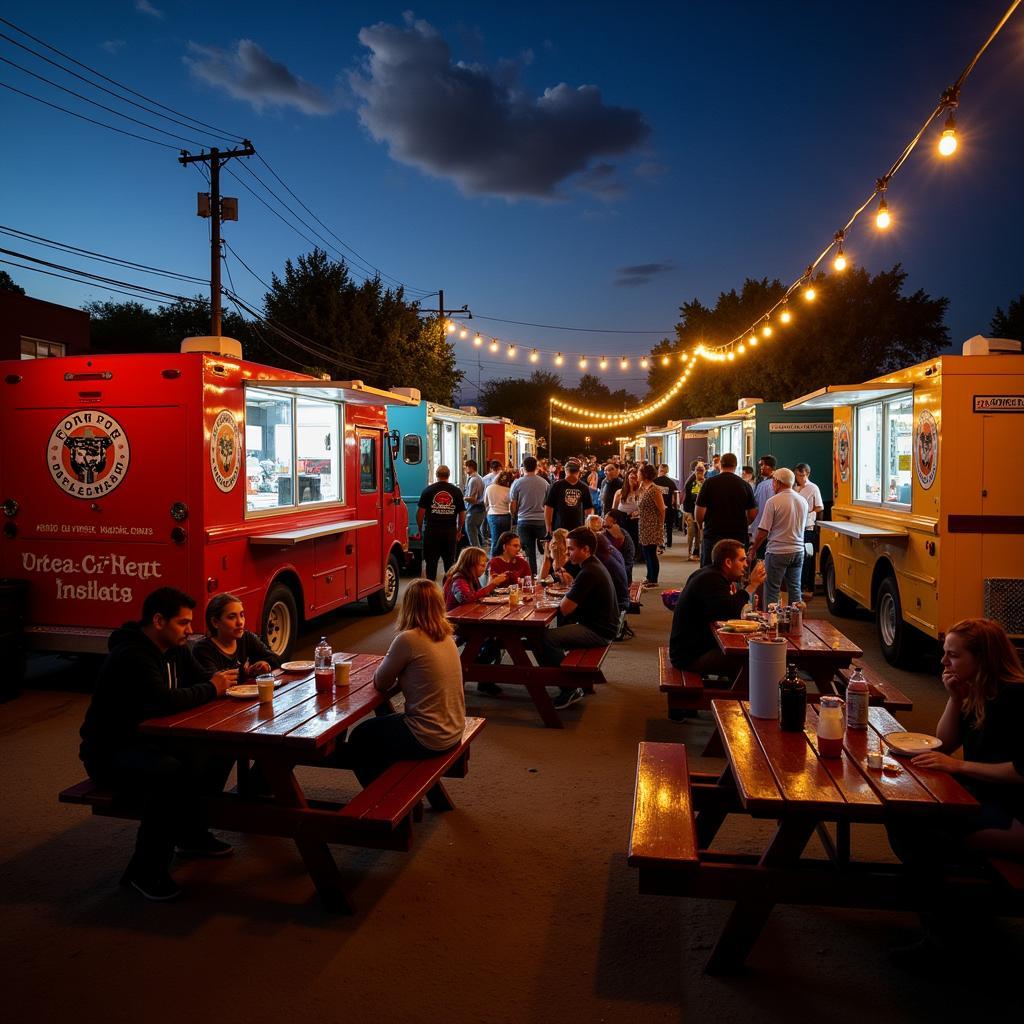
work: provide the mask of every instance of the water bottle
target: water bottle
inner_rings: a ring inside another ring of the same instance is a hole
[[[314,652],[315,687],[318,692],[329,692],[333,690],[334,682],[333,653],[332,649],[325,636],[321,639]]]
[[[853,672],[846,689],[846,728],[867,729],[869,717],[868,712],[870,691],[862,669],[859,665]]]

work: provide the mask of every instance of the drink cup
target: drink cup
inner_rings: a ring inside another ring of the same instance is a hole
[[[334,662],[334,685],[337,687],[348,687],[350,680],[351,662],[347,660]]]
[[[328,693],[333,691],[335,675],[333,666],[329,666],[325,669],[318,668],[315,672],[315,688],[318,693]]]
[[[273,674],[265,674],[257,677],[256,682],[258,698],[261,703],[269,702],[273,700],[275,684],[275,680]]]

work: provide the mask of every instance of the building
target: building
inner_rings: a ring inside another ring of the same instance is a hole
[[[0,292],[0,359],[30,359],[87,354],[89,350],[90,320],[87,312],[11,292]]]

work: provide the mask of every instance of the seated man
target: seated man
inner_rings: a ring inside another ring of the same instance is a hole
[[[629,604],[629,583],[622,554],[611,545],[603,530],[604,522],[600,515],[592,515],[587,518],[586,525],[594,534],[597,542],[595,555],[608,571],[613,583],[620,614],[628,610]],[[567,567],[570,574],[576,576],[571,561]]]
[[[711,553],[711,563],[690,576],[675,606],[669,644],[671,663],[675,668],[705,674],[729,674],[731,667],[727,658],[719,649],[711,629],[711,622],[739,617],[745,606],[765,579],[764,562],[756,563],[746,588],[740,587],[747,565],[747,553],[744,545],[737,540],[726,539],[716,542]]]
[[[237,678],[237,669],[223,670],[211,676],[200,668],[187,644],[195,601],[179,590],[167,586],[151,592],[143,601],[141,621],[128,623],[111,633],[108,652],[81,729],[80,756],[91,779],[123,796],[142,802],[142,814],[133,856],[121,881],[151,900],[168,900],[181,893],[167,870],[174,852],[216,857],[230,853],[232,848],[209,833],[203,820],[202,797],[222,790],[232,762],[153,744],[137,733],[140,722],[200,705],[219,697]]]
[[[565,649],[604,646],[613,640],[618,632],[619,614],[612,580],[607,570],[595,556],[597,540],[593,532],[584,526],[569,531],[567,542],[569,559],[577,570],[574,576],[564,570],[560,571],[561,580],[571,588],[559,604],[558,625],[545,631],[543,638],[542,664],[558,667],[565,656]],[[560,710],[585,696],[580,688],[562,687],[553,705]]]

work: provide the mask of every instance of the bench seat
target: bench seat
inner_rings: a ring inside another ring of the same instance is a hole
[[[601,669],[602,662],[613,644],[609,643],[599,647],[581,648],[570,649],[560,664],[559,668],[580,678],[572,680],[587,692],[593,692],[593,685],[600,683],[605,683],[606,679]]]
[[[659,647],[659,690],[667,695],[668,717],[673,720],[680,720],[693,711],[709,709],[713,699],[725,698],[736,695],[727,687],[708,687],[699,673],[681,670],[672,665],[668,647]]]
[[[858,667],[860,667],[868,684],[870,693],[869,704],[882,706],[891,711],[913,711],[913,701],[902,691],[892,683],[886,680],[877,673],[862,664]],[[841,691],[845,692],[846,687],[854,670],[853,666],[837,670],[837,677]]]

